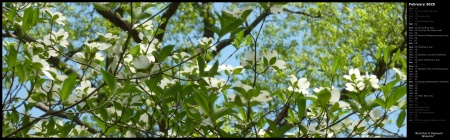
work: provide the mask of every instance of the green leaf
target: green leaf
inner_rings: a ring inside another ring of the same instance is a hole
[[[94,120],[101,129],[101,130],[105,130],[106,129],[106,125],[104,121],[101,120],[96,117],[93,117]]]
[[[106,107],[100,107],[95,111],[98,112],[100,114],[103,120],[108,120],[109,119],[108,112],[106,109]]]
[[[170,54],[175,46],[176,45],[170,45],[163,47],[159,55],[158,61],[161,62]]]
[[[15,107],[13,107],[12,112],[11,116],[12,114],[12,121],[15,125],[16,124],[19,122],[20,118],[19,119],[19,114]]]
[[[33,9],[33,14],[31,23],[31,27],[33,27],[37,25],[39,18],[39,10],[40,12],[39,8],[40,7]]]
[[[243,20],[239,19],[235,19],[234,21],[229,24],[228,24],[224,27],[222,27],[222,31],[221,33],[223,36],[228,33],[238,28],[243,22]]]
[[[148,86],[151,91],[154,91],[156,87],[160,87],[158,86],[157,86],[160,81],[161,81],[162,77],[162,75],[158,75],[158,76],[151,78],[149,79],[151,80],[146,80],[145,82],[147,86]]]
[[[47,132],[50,132],[51,133],[55,131],[55,121],[52,116],[48,121],[47,127],[45,128],[47,128]]]
[[[390,49],[390,47],[386,47],[384,50],[384,54],[383,57],[384,55],[383,59],[385,63],[388,63],[389,61],[390,54],[389,56],[390,52],[391,47]]]
[[[20,65],[16,65],[15,69],[16,67],[16,72],[18,73],[19,77],[19,82],[25,82],[25,81],[27,77],[25,71],[24,65],[18,64]]]
[[[386,104],[384,100],[380,98],[378,98],[373,101],[378,104],[383,108],[386,109]]]
[[[217,74],[218,74],[217,70],[218,70],[219,63],[216,59],[216,61],[209,71],[208,74],[209,72],[208,76],[212,77]]]
[[[244,32],[242,31],[246,29],[246,27],[239,27],[231,31],[230,35],[231,37],[235,37],[239,32]]]
[[[234,41],[232,42],[235,47],[238,48],[240,48],[238,47],[242,44],[243,40],[243,31],[239,31],[241,32],[238,32],[234,39]]]
[[[403,109],[401,113],[399,115],[396,122],[397,127],[400,128],[403,126],[403,123],[405,119],[406,113],[404,109]]]
[[[102,69],[101,71],[103,78],[107,84],[109,88],[111,94],[114,94],[117,88],[117,84],[115,83],[117,83],[116,79],[114,75]]]
[[[223,107],[216,109],[212,115],[211,116],[211,121],[214,122],[221,117],[226,116],[226,115],[234,113],[234,112],[236,112],[231,109],[227,107]]]
[[[405,86],[401,86],[403,87],[399,87],[392,90],[392,95],[390,96],[393,96],[393,101],[396,102],[406,94],[407,87]]]
[[[234,100],[234,101],[236,105],[241,106],[241,107],[244,106],[243,102],[242,102],[241,98],[237,93]]]
[[[124,109],[122,113],[122,119],[120,120],[125,121],[127,121],[125,122],[129,121],[129,118],[132,117],[133,113],[134,115],[134,111],[131,109]],[[162,107],[163,109],[165,108],[163,107]]]
[[[146,12],[142,12],[142,13],[137,15],[136,18],[138,20],[142,20],[148,18],[149,18],[153,15],[151,14]]]
[[[335,74],[337,69],[342,65],[341,61],[341,57],[339,56],[340,55],[336,56],[333,62],[332,71],[331,70],[332,74]]]
[[[235,68],[232,73],[233,74],[240,74],[242,72],[243,68]]]
[[[164,30],[158,28],[156,33],[154,34],[157,35],[158,35],[165,32]]]
[[[24,35],[30,28],[31,30],[31,25],[33,21],[33,14],[34,16],[33,11],[34,13],[33,7],[28,7],[30,8],[25,9],[23,16],[22,27],[21,34]]]
[[[298,115],[298,119],[299,117],[300,119],[304,117],[306,113],[306,99],[300,99],[302,98],[299,98],[303,96],[298,96],[297,99]]]
[[[8,20],[13,26],[14,24],[14,19],[16,15],[17,12],[16,7],[12,7],[8,14]]]
[[[95,3],[93,3],[94,8],[101,11],[106,11],[110,9],[106,6],[102,4],[98,3],[93,2]]]
[[[325,90],[321,90],[317,95],[318,100],[322,106],[326,106],[328,103],[328,102],[331,98],[331,94],[329,90],[327,89],[323,89]]]
[[[264,10],[267,10],[268,8],[267,2],[259,2],[259,3]]]
[[[177,83],[171,86],[165,91],[163,95],[167,97],[165,98],[171,97],[178,93],[179,93],[179,92],[182,88],[179,82],[175,82]]]
[[[208,29],[219,35],[220,35],[221,29],[220,27],[216,26],[210,26],[206,28]]]
[[[201,108],[202,106],[202,110],[203,109],[205,113],[209,115],[210,113],[209,105],[209,101],[206,95],[204,94],[206,93],[201,92],[197,92],[199,91],[195,92],[194,99]]]
[[[278,127],[272,120],[268,119],[266,119],[267,123],[268,123],[270,128],[275,135],[278,131]]]
[[[110,127],[109,128],[106,132],[106,134],[108,134],[120,128],[119,125],[114,125]]]
[[[295,126],[293,125],[287,125],[282,127],[277,131],[279,132],[275,134],[279,135],[275,137],[282,137],[284,133],[290,130]]]
[[[17,59],[17,51],[12,43],[11,45],[10,43],[9,47],[7,63],[9,67],[14,67]]]
[[[253,10],[254,9],[248,9],[242,13],[241,18],[244,20],[246,20],[249,15],[250,15]]]
[[[66,101],[69,96],[70,95],[72,91],[75,87],[77,83],[76,79],[77,77],[77,75],[76,74],[72,74],[68,76],[69,77],[64,80],[60,93],[62,102],[63,101]]]
[[[64,136],[68,135],[71,131],[76,125],[76,124],[65,123],[63,126],[63,128],[61,130],[63,136]]]
[[[147,9],[156,5],[155,3],[146,3],[142,8],[143,11],[147,10]]]
[[[199,70],[200,76],[203,76],[204,70],[205,66],[206,68],[205,60],[200,56],[197,57],[197,58]]]
[[[335,103],[331,106],[330,111],[330,113],[334,113],[333,112],[339,109],[339,103]],[[333,114],[331,114],[331,115],[332,115]]]

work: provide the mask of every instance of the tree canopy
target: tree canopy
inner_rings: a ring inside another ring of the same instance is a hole
[[[20,3],[2,3],[2,137],[249,137],[300,137],[304,138],[359,137],[403,137],[399,131],[405,131],[406,98],[406,23],[405,19],[406,3],[394,3],[280,2],[238,3],[184,2],[163,2],[157,3],[137,2],[83,3]]]

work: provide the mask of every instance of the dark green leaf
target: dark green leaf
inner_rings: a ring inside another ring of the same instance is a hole
[[[407,90],[406,86],[401,86],[403,87],[399,87],[392,90],[392,93],[394,97],[393,96],[393,101],[396,102],[406,94],[406,88]]]
[[[19,114],[15,107],[13,107],[12,112],[11,116],[12,114],[12,121],[15,125],[16,124],[19,122],[20,118],[19,119]]]
[[[234,21],[229,24],[228,24],[224,27],[222,27],[222,31],[221,33],[223,36],[228,33],[238,28],[243,22],[243,20],[239,19],[235,19]]]
[[[216,61],[209,71],[208,73],[210,74],[208,76],[212,77],[217,74],[219,73],[217,72],[219,64],[217,60]]]
[[[162,62],[172,51],[175,46],[176,45],[170,45],[163,47],[159,55],[158,61]]]
[[[97,118],[98,117],[93,117],[94,120],[101,129],[102,130],[104,131],[106,129],[106,125],[104,121]]]
[[[208,101],[206,94],[205,96],[203,92],[195,92],[194,99],[197,103],[199,105],[200,105],[206,114],[210,114],[209,103],[209,99]]]
[[[269,119],[266,119],[266,120],[269,125],[269,127],[272,131],[272,132],[276,134],[278,132],[278,128],[276,124],[274,124],[276,123]]]
[[[94,8],[100,11],[106,11],[110,9],[106,6],[102,4],[98,3],[93,2],[95,3],[93,3]]]
[[[378,104],[383,108],[386,108],[385,104],[386,106],[386,104],[384,100],[380,98],[378,98],[373,101]]]
[[[75,87],[77,83],[76,79],[77,77],[77,75],[76,74],[72,74],[68,76],[69,77],[64,80],[60,93],[62,102],[63,101],[66,101],[69,96],[70,95],[72,91]]]
[[[201,77],[202,75],[203,77],[204,69],[206,67],[205,60],[200,56],[197,57],[199,72]]]
[[[8,14],[8,21],[13,25],[14,25],[13,22],[14,24],[14,19],[16,15],[16,11],[17,11],[15,7],[12,7]]]
[[[180,83],[177,82],[177,83],[169,87],[170,88],[166,90],[163,95],[167,97],[171,97],[178,93],[182,88],[180,84]]]
[[[227,107],[223,107],[219,108],[215,110],[214,109],[214,113],[211,116],[211,121],[214,122],[220,118],[235,112],[236,111],[234,111],[231,109]]]
[[[305,117],[306,111],[306,99],[305,99],[298,98],[303,96],[298,96],[297,101],[298,114],[298,118],[301,118],[299,119],[303,118],[304,115]]]
[[[9,47],[7,63],[9,67],[14,67],[17,59],[17,50],[16,50],[14,45],[12,44],[10,44]]]
[[[242,102],[241,98],[237,93],[234,100],[234,101],[236,105],[240,106],[244,106],[243,102]]]
[[[159,28],[155,34],[156,35],[158,35],[165,32],[164,30],[160,29]]]
[[[267,10],[268,8],[267,2],[259,2],[259,3],[264,10]]]
[[[243,33],[243,30],[247,28],[245,27],[239,27],[235,29],[231,31],[231,32],[230,36],[233,37],[234,37],[241,32]],[[242,44],[242,40],[241,38],[241,42]]]
[[[327,105],[329,100],[330,100],[331,96],[331,94],[329,90],[327,89],[323,89],[325,90],[321,90],[317,95],[318,100],[322,106],[326,106]]]
[[[107,112],[106,107],[99,107],[96,111],[100,114],[103,120],[108,120],[109,116],[108,115],[108,110]]]
[[[295,126],[292,125],[288,125],[281,127],[278,131],[277,135],[279,135],[276,137],[282,137],[284,133],[290,130]]]
[[[162,79],[162,75],[157,75],[159,76],[154,77],[149,80],[146,80],[145,82],[147,86],[148,86],[151,91],[152,91],[156,88],[158,84],[161,80]]]
[[[33,19],[33,14],[34,16],[33,11],[34,13],[33,7],[28,7],[30,8],[25,9],[23,16],[22,27],[21,34],[24,35],[30,28],[31,30],[31,26]]]
[[[52,116],[48,121],[47,128],[46,126],[47,130],[47,131],[51,133],[55,131],[55,121]]]
[[[151,14],[146,12],[142,12],[142,13],[137,15],[136,18],[138,20],[142,20],[148,18],[149,18],[153,15]]]
[[[101,71],[103,78],[107,84],[109,88],[111,94],[114,94],[117,88],[117,84],[115,83],[117,83],[116,78],[114,75],[102,69]]]
[[[253,10],[254,9],[247,9],[247,10],[243,12],[241,18],[244,20],[246,20],[249,15],[250,15]]]
[[[37,25],[39,18],[39,10],[40,12],[39,8],[35,8],[34,10],[33,8],[33,14],[31,23],[31,27],[33,27]]]
[[[220,35],[221,31],[221,30],[222,29],[217,26],[210,26],[206,28],[212,31],[218,35]],[[220,38],[222,36],[219,36],[219,40]]]
[[[404,109],[403,109],[401,113],[399,115],[396,122],[397,127],[400,128],[403,126],[403,123],[405,119],[406,113]]]

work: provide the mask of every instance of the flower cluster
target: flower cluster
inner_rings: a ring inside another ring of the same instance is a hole
[[[273,51],[269,51],[263,54],[262,54],[264,59],[264,63],[269,65],[270,67],[276,71],[281,70],[286,68],[286,62],[283,60],[278,60],[275,58],[279,55],[278,54],[276,50],[271,50]],[[256,53],[253,51],[247,53],[244,60],[241,60],[241,66],[246,67],[247,67],[256,63],[260,61],[261,57],[257,56],[256,55],[256,60],[255,57]]]
[[[372,87],[376,89],[380,88],[378,84],[379,80],[378,79],[375,75],[369,75],[367,71],[366,74],[367,75],[360,75],[360,73],[359,69],[355,68],[349,70],[349,75],[344,75],[344,78],[352,82],[348,83],[346,83],[346,90],[350,91],[355,92],[361,91],[365,89],[367,85],[371,85]]]

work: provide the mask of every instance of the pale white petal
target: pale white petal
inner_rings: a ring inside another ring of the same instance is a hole
[[[50,79],[54,81],[54,79],[52,75],[46,70],[42,70],[42,71],[44,74],[45,75]]]
[[[340,98],[341,94],[339,90],[340,89],[334,88],[331,90],[331,94],[330,103],[332,103],[332,104],[337,102]]]
[[[286,68],[286,62],[282,60],[276,60],[275,64],[272,66],[276,66],[281,70],[282,70]]]
[[[203,120],[201,123],[202,126],[213,126],[211,119],[208,117],[208,118]]]
[[[94,59],[102,61],[104,61],[104,58],[102,54],[97,52],[95,55],[95,58]]]
[[[353,85],[354,84],[348,83],[346,83],[346,90],[353,92],[356,92],[356,90]]]
[[[228,101],[232,101],[230,102],[234,101],[234,100],[236,96],[236,94],[230,94],[228,97]]]
[[[392,68],[400,77],[402,80],[406,80],[407,78],[405,74],[400,70],[396,68]]]
[[[305,89],[309,87],[310,85],[310,84],[307,80],[307,78],[300,78],[298,81],[298,87],[302,89]]]
[[[133,63],[134,67],[138,69],[145,69],[149,67],[150,66],[150,62],[148,58],[144,55],[142,55],[138,58],[134,58]]]
[[[271,12],[275,14],[280,14],[283,10],[283,8],[281,6],[277,5],[273,5],[270,9]]]
[[[108,43],[103,43],[99,45],[98,48],[100,50],[105,50],[111,47],[112,45]]]
[[[128,138],[136,138],[136,135],[131,132],[132,131],[127,131],[125,136],[123,137]]]

